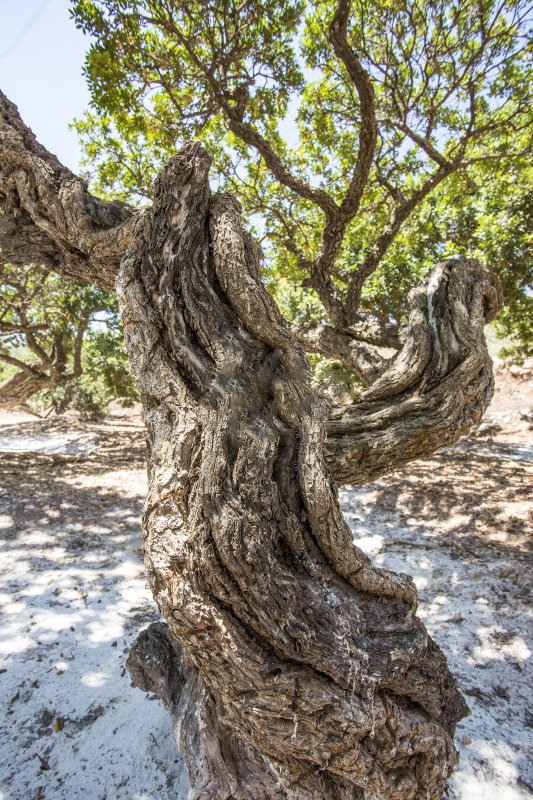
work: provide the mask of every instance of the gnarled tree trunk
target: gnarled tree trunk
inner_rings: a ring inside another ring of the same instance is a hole
[[[243,231],[237,203],[229,196],[209,194],[209,159],[198,144],[191,144],[167,164],[158,180],[154,205],[137,222],[117,282],[128,349],[142,398],[149,442],[149,490],[143,514],[144,553],[150,586],[168,626],[155,626],[141,635],[128,660],[134,683],[158,693],[174,718],[176,737],[187,764],[195,798],[203,800],[343,799],[424,800],[440,798],[449,772],[457,760],[452,738],[456,722],[467,712],[442,655],[416,615],[417,593],[410,577],[375,568],[356,546],[341,513],[325,456],[329,457],[334,477],[365,481],[458,436],[480,415],[492,392],[491,372],[481,327],[499,303],[491,275],[474,262],[460,261],[438,265],[425,287],[414,293],[409,335],[396,367],[383,374],[354,408],[332,410],[308,388],[306,359],[261,283],[257,252]]]
[[[491,366],[483,338],[483,325],[494,317],[502,303],[498,280],[476,262],[462,259],[436,265],[425,285],[413,292],[411,317],[401,352],[384,372],[368,362],[372,384],[355,405],[332,407],[309,389],[307,358],[261,283],[257,249],[242,229],[238,206],[229,196],[211,196],[208,181],[209,158],[199,144],[189,144],[167,164],[158,179],[153,207],[141,213],[90,197],[84,184],[38,144],[9,101],[0,93],[0,247],[15,262],[40,259],[62,274],[83,278],[109,289],[119,267],[118,288],[128,349],[143,403],[149,442],[149,490],[143,514],[144,550],[149,581],[165,622],[142,633],[128,659],[134,683],[158,693],[170,711],[196,800],[438,800],[457,757],[452,739],[457,720],[467,712],[441,653],[416,615],[417,592],[410,578],[375,568],[355,544],[338,506],[335,483],[363,483],[458,439],[483,414],[492,394]]]

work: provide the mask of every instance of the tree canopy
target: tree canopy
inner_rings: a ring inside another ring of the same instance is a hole
[[[286,315],[299,325],[298,336],[308,351],[338,358],[368,384],[382,368],[367,344],[397,348],[401,342],[394,326],[406,323],[409,290],[437,258],[475,252],[502,277],[508,301],[504,325],[528,346],[530,335],[522,319],[531,314],[530,205],[520,197],[533,189],[531,170],[531,6],[523,2],[416,2],[400,0],[332,4],[328,2],[245,2],[218,0],[203,3],[162,0],[78,0],[71,5],[76,24],[93,37],[85,66],[94,108],[78,124],[95,188],[134,203],[151,198],[156,171],[184,139],[201,138],[212,155],[220,188],[238,196],[247,220],[268,255],[262,275]]]

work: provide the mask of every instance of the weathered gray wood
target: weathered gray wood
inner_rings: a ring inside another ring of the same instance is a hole
[[[64,276],[78,280],[87,280],[105,289],[113,289],[121,258],[128,243],[134,211],[123,202],[105,202],[90,194],[85,183],[65,167],[36,140],[34,135],[21,119],[16,106],[0,91],[0,204],[3,214],[0,218],[0,248],[5,261],[14,264],[44,263]]]

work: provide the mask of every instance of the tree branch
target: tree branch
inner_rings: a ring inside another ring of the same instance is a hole
[[[390,359],[384,359],[372,348],[367,346],[350,335],[342,332],[335,328],[325,325],[292,325],[291,329],[295,337],[307,353],[318,353],[332,359],[338,359],[357,375],[365,385],[371,385],[390,365]]]
[[[338,212],[338,206],[328,193],[321,189],[314,187],[306,181],[293,174],[277,155],[272,146],[251,124],[240,120],[237,114],[227,102],[225,111],[230,116],[229,121],[230,130],[245,143],[254,147],[262,157],[267,167],[281,184],[287,187],[303,198],[315,204],[329,217]]]
[[[411,294],[412,310],[405,345],[392,366],[363,394],[361,400],[350,407],[333,410],[327,428],[326,457],[334,478],[339,483],[365,483],[444,446],[453,444],[481,418],[492,396],[493,388],[492,364],[483,338],[483,326],[494,319],[504,302],[498,278],[474,260],[461,258],[438,264],[428,277],[425,284]]]
[[[102,201],[89,194],[85,183],[60,164],[58,160],[36,141],[33,134],[22,121],[15,106],[0,91],[0,202],[4,216],[0,218],[0,248],[5,259],[16,264],[33,262],[44,263],[66,277],[89,281],[107,289],[113,288],[120,260],[129,242],[134,213],[132,209],[123,203]]]
[[[77,329],[74,343],[73,360],[73,367],[72,378],[79,377],[82,373],[81,354],[84,336],[88,327],[89,321],[92,311],[88,310],[83,314]]]
[[[359,307],[362,289],[365,280],[376,270],[385,254],[405,221],[426,196],[459,166],[455,160],[442,166],[424,183],[422,187],[402,203],[395,206],[390,214],[388,222],[373,244],[367,251],[362,265],[352,273],[347,293],[347,305],[352,312],[356,312]]]
[[[347,29],[350,6],[350,0],[339,0],[329,29],[329,37],[335,53],[344,66],[357,91],[360,109],[359,148],[355,166],[350,183],[340,206],[335,208],[331,214],[327,215],[318,254],[311,265],[310,276],[306,284],[316,290],[328,313],[338,327],[343,328],[347,323],[346,309],[343,297],[336,288],[330,277],[333,267],[341,249],[347,225],[357,214],[373,161],[378,130],[375,112],[374,91],[369,75],[363,68],[359,59],[350,46],[347,39]]]
[[[375,112],[374,91],[369,74],[362,66],[359,59],[347,42],[347,27],[350,8],[350,0],[339,0],[329,30],[329,37],[337,57],[341,60],[356,88],[359,100],[361,120],[359,134],[359,146],[357,158],[351,182],[341,204],[340,211],[340,216],[343,220],[350,221],[358,211],[361,198],[366,187],[375,149],[378,130]]]
[[[235,98],[235,92],[229,93],[227,89],[215,76],[215,64],[209,66],[201,59],[189,40],[173,22],[171,18],[153,16],[142,19],[160,26],[177,39],[186,50],[193,63],[202,72],[210,87],[214,98],[225,115],[232,133],[243,142],[253,147],[262,157],[267,167],[281,184],[287,187],[303,198],[315,204],[329,217],[338,210],[338,206],[330,195],[322,189],[315,187],[292,172],[275,151],[270,142],[249,122],[244,122],[244,114],[248,97],[246,86],[242,87],[239,97]]]
[[[26,341],[29,348],[40,358],[43,365],[48,367],[52,364],[50,357],[42,347],[38,343],[35,338],[32,331],[28,331],[26,334]]]
[[[4,361],[4,362],[17,367],[24,372],[34,377],[41,377],[42,373],[37,367],[42,365],[28,364],[23,361],[4,352],[0,352],[0,360]]]

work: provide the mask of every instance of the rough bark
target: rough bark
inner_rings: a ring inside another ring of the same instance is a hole
[[[198,800],[325,799],[437,800],[456,759],[452,738],[456,722],[467,712],[442,655],[415,614],[418,594],[410,578],[375,568],[354,543],[338,506],[335,488],[323,455],[326,429],[331,433],[326,449],[335,475],[348,471],[343,440],[349,433],[357,440],[355,477],[375,476],[435,445],[431,432],[436,420],[446,441],[457,436],[490,398],[490,363],[482,342],[482,326],[499,305],[497,282],[474,261],[447,262],[435,269],[427,285],[414,294],[412,318],[400,366],[412,355],[406,382],[392,369],[381,375],[357,407],[333,411],[308,388],[306,359],[261,283],[256,252],[243,232],[237,203],[228,196],[210,195],[207,177],[210,160],[198,144],[191,144],[167,164],[157,182],[154,204],[137,222],[117,283],[129,353],[143,402],[149,445],[149,489],[143,516],[144,553],[150,588],[168,625],[143,634],[129,661],[135,683],[160,695],[174,718],[176,734]]]
[[[124,203],[102,201],[90,194],[85,183],[66,168],[56,158],[37,142],[34,135],[21,119],[16,107],[0,91],[0,204],[4,213],[0,220],[0,248],[5,260],[15,264],[43,263],[66,277],[78,280],[87,280],[105,289],[113,289],[120,260],[129,241],[130,230],[134,215],[133,210]]]
[[[338,484],[360,484],[377,478],[409,462],[455,442],[480,420],[492,397],[494,385],[492,367],[483,334],[484,325],[494,319],[503,304],[502,292],[498,278],[473,259],[453,259],[437,265],[423,284],[411,293],[412,309],[404,347],[389,369],[364,392],[358,405],[332,409],[327,425],[325,455],[334,478]]]
[[[58,271],[109,286],[127,244],[117,283],[128,349],[141,394],[149,442],[149,490],[143,514],[143,540],[148,580],[167,624],[144,632],[129,659],[134,681],[142,688],[156,691],[171,712],[197,800],[438,800],[456,756],[452,738],[456,723],[466,710],[441,653],[416,616],[416,590],[410,578],[375,568],[354,543],[339,508],[332,476],[339,482],[363,482],[452,441],[482,414],[491,392],[491,372],[481,330],[502,303],[497,280],[475,262],[460,260],[439,264],[413,298],[408,332],[392,331],[402,351],[354,406],[332,408],[309,389],[307,359],[260,281],[258,252],[243,231],[237,203],[227,196],[211,196],[208,183],[209,158],[198,144],[189,145],[166,165],[157,182],[153,207],[140,214],[92,199],[82,184],[39,146],[2,95],[0,188],[6,223],[0,226],[0,246],[42,253]]]
[[[307,353],[319,353],[324,356],[342,361],[365,385],[369,385],[376,381],[391,364],[391,359],[381,357],[374,348],[369,347],[352,336],[327,325],[314,325],[295,325],[291,326],[292,333]]]

